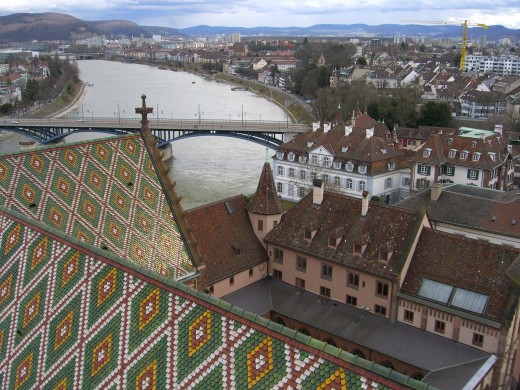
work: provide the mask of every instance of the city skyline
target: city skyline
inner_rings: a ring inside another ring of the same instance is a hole
[[[57,0],[51,3],[43,0],[17,0],[0,5],[0,16],[18,13],[34,13],[53,12],[69,14],[85,21],[106,20],[129,20],[143,26],[156,26],[176,28],[185,28],[200,25],[242,27],[290,27],[306,27],[318,24],[353,24],[358,23],[370,25],[389,24],[408,24],[410,20],[417,21],[441,21],[458,22],[462,20],[490,25],[502,25],[508,28],[520,29],[520,11],[516,0],[505,0],[498,4],[483,0],[451,2],[444,0],[433,2],[426,0],[400,2],[398,6],[388,0],[370,0],[362,5],[352,0],[343,1],[335,0],[308,0],[301,2],[286,0],[279,2],[268,1],[258,2],[246,0],[218,1],[199,1],[187,0],[183,1],[163,0],[116,0],[112,1],[98,0],[87,2],[76,0]]]

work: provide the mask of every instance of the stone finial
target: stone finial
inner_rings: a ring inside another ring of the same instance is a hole
[[[135,112],[142,115],[141,123],[142,125],[142,130],[146,127],[149,122],[147,118],[148,114],[153,112],[153,108],[149,107],[146,107],[146,96],[144,93],[141,97],[142,101],[142,106],[138,108],[135,109]]]

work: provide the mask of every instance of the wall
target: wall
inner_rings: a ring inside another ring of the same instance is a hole
[[[267,263],[262,263],[253,267],[252,266],[253,272],[252,276],[249,275],[249,269],[244,271],[237,274],[233,277],[234,281],[233,285],[230,285],[230,278],[226,278],[218,282],[213,284],[213,291],[212,295],[218,298],[226,295],[238,290],[251,284],[261,279],[267,275]]]

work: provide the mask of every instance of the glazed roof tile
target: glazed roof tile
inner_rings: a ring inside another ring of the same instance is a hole
[[[142,138],[137,134],[74,144],[21,153],[0,156],[0,202],[6,207],[23,212],[37,220],[82,240],[103,248],[143,266],[173,278],[184,278],[194,274],[195,269],[163,190],[153,162],[148,153]]]

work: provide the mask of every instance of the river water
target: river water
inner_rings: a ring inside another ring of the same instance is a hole
[[[218,82],[185,72],[159,69],[151,66],[94,60],[78,61],[81,80],[86,83],[86,92],[78,105],[64,115],[71,117],[139,118],[134,109],[141,106],[141,95],[145,93],[147,106],[152,107],[154,112],[150,117],[153,126],[154,118],[203,119],[262,120],[287,120],[284,111],[274,104],[248,91],[232,91],[228,84]],[[188,209],[239,194],[254,194],[266,155],[266,147],[252,142],[225,137],[204,136],[171,142],[173,155],[171,174],[177,184],[176,191],[182,197],[182,208]],[[0,153],[6,153],[17,149],[19,140],[25,139],[16,133],[0,139]],[[67,136],[66,142],[84,141],[83,134]]]

